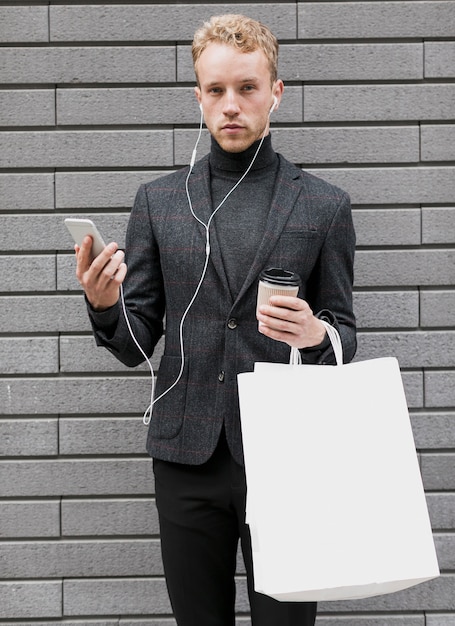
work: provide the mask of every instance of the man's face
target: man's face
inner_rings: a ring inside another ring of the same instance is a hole
[[[280,100],[283,89],[283,82],[277,79],[272,88],[270,72],[267,59],[263,51],[259,49],[250,53],[244,53],[226,44],[210,43],[202,53],[197,63],[198,86],[195,90],[198,101],[202,104],[206,126],[212,135],[224,150],[236,153],[246,150],[253,142],[261,138],[269,128],[269,112],[272,105],[274,94]]]

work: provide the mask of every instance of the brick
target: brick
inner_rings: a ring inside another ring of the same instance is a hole
[[[442,611],[455,609],[455,575],[447,574],[437,578],[402,591],[390,594],[354,601],[321,602],[318,606],[318,611],[327,613],[344,612],[354,613],[359,612],[366,613],[370,612],[391,611],[395,612],[399,611],[404,613],[414,611]]]
[[[6,212],[26,210],[28,211],[47,210],[54,210],[54,174],[17,174],[9,173],[7,174],[0,174],[0,209]]]
[[[0,298],[0,316],[3,332],[17,333],[22,332],[32,333],[45,332],[90,332],[91,327],[87,313],[86,305],[82,295],[74,296],[62,296],[46,295],[32,296],[25,295],[21,296],[11,296]]]
[[[455,487],[455,453],[426,453],[421,455],[421,471],[424,484],[426,490],[443,491],[454,491]],[[440,607],[443,608],[450,608],[448,607]]]
[[[437,413],[416,413],[411,416],[416,447],[420,449],[434,449],[455,448],[455,414],[449,412]]]
[[[0,7],[0,41],[3,43],[37,43],[48,42],[49,38],[48,25],[48,6],[15,6],[8,7]]]
[[[423,404],[423,376],[421,372],[408,372],[404,371],[402,374],[402,380],[403,384],[408,407],[410,409],[422,408]]]
[[[23,582],[0,582],[0,616],[9,619],[52,617],[59,618],[62,614],[62,583],[59,581],[45,581]]]
[[[443,614],[428,614],[426,618],[426,626],[455,626],[455,615]]]
[[[24,622],[20,621],[10,622],[2,622],[2,626],[31,626],[32,623],[35,626],[55,626],[60,623],[64,624],[64,626],[119,626],[119,623],[117,619],[109,620],[111,619],[95,620],[94,621],[85,619],[83,622],[79,620],[69,620],[65,619],[65,620],[61,622],[49,621],[42,621]],[[155,626],[154,622],[151,626]]]
[[[455,20],[455,6],[450,1],[384,2],[299,2],[298,7],[298,37],[306,39],[335,38],[349,39],[366,38],[380,38],[453,37],[452,26]]]
[[[5,538],[40,537],[60,537],[60,503],[54,500],[44,501],[33,500],[35,501],[2,501],[0,508],[0,536],[3,540]]]
[[[106,499],[88,500],[62,499],[62,536],[94,536],[157,535],[159,531],[158,515],[155,502],[151,499]]]
[[[304,120],[310,122],[333,121],[383,121],[444,120],[453,119],[453,113],[455,105],[455,85],[433,84],[409,85],[396,84],[392,85],[352,85],[348,86],[338,85],[322,86],[310,85],[304,86]]]
[[[436,367],[451,367],[455,361],[455,331],[440,331],[426,332],[415,331],[411,332],[379,332],[361,333],[358,337],[358,348],[356,356],[359,360],[371,358],[379,358],[389,356],[394,356],[398,359],[400,366],[405,368]],[[442,354],[441,346],[445,346]]]
[[[194,123],[198,115],[198,107],[193,88],[153,88],[117,89],[113,88],[101,89],[58,89],[57,94],[57,115],[58,123],[62,125],[95,124],[103,125],[128,124],[153,124]]]
[[[0,167],[34,168],[38,164],[47,167],[149,167],[151,163],[157,162],[164,166],[173,164],[172,132],[164,130],[139,130],[113,131],[39,131],[27,133],[13,132],[4,132],[0,138]]]
[[[51,578],[117,576],[150,576],[163,575],[159,540],[134,540],[130,540],[66,541],[2,542],[0,544],[0,559],[2,563],[2,575],[6,578]]]
[[[423,44],[384,44],[364,43],[360,44],[352,43],[338,44],[284,45],[280,46],[279,76],[286,81],[336,81],[413,80],[419,80],[423,78]]]
[[[31,456],[54,456],[58,454],[58,422],[54,419],[41,419],[37,420],[0,420],[0,456],[4,457]]]
[[[98,172],[57,172],[55,176],[56,196],[56,209],[98,209],[103,207],[107,209],[118,208],[131,208],[137,191],[140,185],[153,180],[168,173],[167,171],[134,171]],[[105,219],[102,214],[99,219]]]
[[[443,290],[437,291],[427,290],[423,290],[420,295],[421,307],[421,325],[424,327],[434,327],[455,326],[455,291],[451,290]]]
[[[82,292],[81,287],[77,280],[75,272],[76,270],[75,259],[73,254],[57,254],[57,289],[63,291],[73,291],[77,290],[82,298]]]
[[[192,40],[195,31],[213,12],[213,5],[168,5],[163,3],[158,5],[140,5],[60,6],[50,6],[51,29],[51,41],[127,41],[150,42],[150,24],[153,24],[153,41]],[[279,38],[292,39],[296,38],[296,24],[295,5],[291,3],[271,3],[253,4],[244,3],[236,5],[236,12],[246,14],[267,24],[273,25],[274,34]],[[231,3],[217,4],[216,10],[217,14],[232,12]]]
[[[50,126],[55,124],[55,99],[54,90],[46,89],[38,89],[33,90],[0,91],[0,126]]]
[[[440,371],[431,371],[425,372],[425,406],[438,408],[439,407],[449,407],[455,405],[455,371],[447,370]]]
[[[427,244],[441,244],[454,242],[455,224],[455,207],[422,207],[422,243]]]
[[[355,282],[357,286],[388,286],[392,287],[403,286],[434,285],[452,285],[455,281],[455,251],[450,249],[439,250],[425,249],[416,249],[414,250],[383,250],[379,251],[367,250],[361,250],[357,252],[355,264]]]
[[[175,78],[175,48],[170,46],[166,47],[151,46],[145,47],[110,46],[82,47],[47,48],[30,48],[22,47],[0,48],[0,82],[4,84],[44,84],[117,83],[154,83],[173,82]]]
[[[72,373],[79,372],[97,372],[150,371],[148,364],[145,363],[132,369],[122,364],[109,352],[102,348],[96,347],[93,337],[78,337],[62,337],[60,340],[60,360],[61,364],[60,371]],[[164,339],[162,339],[155,349],[151,362],[154,369],[158,370],[160,361],[164,347]]]
[[[35,251],[46,251],[59,249],[73,252],[74,242],[64,223],[64,216],[58,214],[48,215],[38,214],[32,215],[0,215],[0,245],[4,251],[24,251],[28,250]],[[105,214],[101,216],[86,215],[86,217],[93,217],[103,236],[107,242],[114,239],[118,240],[119,244],[123,245],[128,215],[114,214],[115,215]],[[74,265],[74,256],[71,254],[71,259]],[[33,228],[29,227],[33,219]],[[55,257],[52,262],[55,264]]]
[[[74,579],[68,579],[63,582],[65,615],[69,616],[86,615],[116,615],[171,614],[171,610],[166,587],[164,579],[158,578],[121,578],[119,579],[98,579],[92,580]]]
[[[139,454],[143,455],[145,451],[145,444],[147,433],[147,429],[140,418],[115,418],[61,419],[59,431],[60,455],[95,455],[104,454],[108,455],[125,454],[132,455]]]
[[[151,458],[125,459],[114,460],[104,459],[94,460],[84,459],[72,460],[0,461],[0,497],[94,496],[137,495],[141,494],[149,496],[153,493],[154,483]]]
[[[353,217],[357,241],[357,246],[392,246],[419,245],[421,242],[421,213],[420,209],[399,209],[389,208],[387,209],[377,209],[373,210],[369,209],[357,209],[353,211]]]
[[[401,374],[403,385],[407,402],[409,409],[415,409],[423,407],[423,376],[421,372],[415,372],[403,371]],[[363,360],[356,356],[354,360],[355,361]]]
[[[41,414],[54,415],[59,413],[84,415],[101,414],[122,415],[136,413],[142,415],[150,399],[150,377],[126,376],[121,377],[109,376],[101,377],[49,378],[9,378],[0,382],[0,404],[3,408],[3,415],[22,414]]]
[[[421,125],[421,141],[422,161],[449,161],[455,159],[455,125]]]
[[[191,50],[191,45],[181,45],[177,44],[176,48],[177,66],[177,82],[191,82],[195,83],[196,79],[193,64]]]
[[[455,493],[428,493],[426,496],[431,521],[433,529],[453,529],[455,526]]]
[[[347,163],[418,161],[418,137],[417,128],[409,127],[395,127],[391,128],[367,127],[325,128],[312,128],[278,129],[273,130],[273,140],[275,150],[284,154],[291,161],[295,163]]]
[[[58,342],[56,338],[44,338],[28,337],[26,338],[0,338],[0,372],[8,374],[22,374],[33,373],[46,374],[58,372]]]
[[[452,203],[455,195],[455,166],[428,167],[414,168],[408,167],[386,168],[371,168],[341,169],[310,169],[307,170],[348,191],[354,204],[371,205],[376,206],[380,204],[395,204]]]
[[[385,328],[414,327],[418,326],[418,312],[419,299],[417,291],[369,291],[361,292],[358,291],[354,293],[354,311],[357,318],[357,324],[359,329],[366,328]]]
[[[442,534],[435,534],[435,545],[437,553],[439,568],[442,570],[453,570],[455,565],[455,535],[452,533],[446,533]]]
[[[33,255],[28,256],[18,255],[5,255],[0,257],[0,273],[2,277],[2,292],[50,291],[55,289],[55,256],[43,256]],[[8,301],[0,297],[0,304],[2,317],[5,310],[7,313]],[[5,241],[3,249],[6,251],[9,243]],[[11,320],[6,316],[5,324],[9,324]],[[0,224],[4,221],[0,217]]]
[[[455,78],[455,41],[435,42],[428,42],[430,41],[424,43],[425,51],[425,78]]]
[[[48,215],[43,214],[29,215],[15,214],[17,215],[0,215],[0,246],[5,251],[47,251],[52,250],[55,254],[55,249],[67,250],[73,252],[74,242],[64,223],[64,216],[58,214]],[[119,239],[119,243],[123,243],[127,219],[127,215],[104,215],[99,217],[86,215],[89,217],[94,217],[102,232],[104,238],[108,241],[115,236]],[[33,257],[34,261],[44,261],[43,257]],[[51,260],[55,267],[55,255]],[[74,264],[74,258],[71,254],[71,259]],[[29,225],[33,222],[33,228]]]
[[[160,618],[144,620],[127,618],[125,619],[120,618],[119,622],[119,626],[177,626],[174,619],[170,618],[158,619]],[[236,626],[251,626],[251,620],[243,618],[238,618],[235,623]]]
[[[177,626],[175,620],[171,618],[167,618],[159,619],[159,618],[144,620],[127,618],[125,619],[120,618],[119,622],[119,626]],[[249,619],[239,618],[235,623],[236,626],[251,626],[251,623]]]
[[[64,225],[62,216],[58,215],[45,215],[41,214],[31,215],[9,215],[0,215],[0,245],[2,250],[7,251],[54,251],[58,247],[63,248],[63,241],[71,241],[70,237]],[[32,221],[33,227],[30,226]]]
[[[173,87],[175,88],[93,89],[61,89],[57,91],[57,120],[60,125],[96,124],[100,125],[131,124],[193,124],[199,121],[200,113],[193,87]],[[302,98],[302,87],[289,87],[286,91],[286,99],[273,116],[273,121],[286,122],[298,122],[303,119]]]
[[[324,616],[318,615],[316,622],[316,626],[425,626],[425,615],[420,615],[409,616],[405,615],[394,615],[388,614],[384,616],[365,616],[352,614],[347,616]]]

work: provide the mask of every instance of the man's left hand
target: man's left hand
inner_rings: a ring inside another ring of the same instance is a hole
[[[271,297],[268,305],[261,305],[257,317],[259,324],[259,332],[272,339],[286,343],[290,346],[299,349],[313,347],[321,344],[325,337],[326,331],[323,324],[314,314],[307,302],[301,298],[275,295]]]

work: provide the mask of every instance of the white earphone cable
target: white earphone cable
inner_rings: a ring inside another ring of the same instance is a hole
[[[183,328],[185,320],[199,292],[205,278],[210,257],[210,228],[213,218],[229,197],[241,183],[249,173],[254,163],[261,148],[266,135],[267,125],[265,127],[260,142],[248,167],[241,177],[226,195],[211,214],[206,223],[197,216],[194,211],[189,191],[189,181],[196,159],[197,148],[202,135],[203,123],[203,113],[201,108],[201,115],[198,136],[193,150],[189,168],[185,183],[185,188],[189,206],[191,213],[195,219],[204,227],[206,235],[205,254],[205,260],[202,272],[199,281],[192,297],[182,316],[179,326],[179,338],[181,363],[178,375],[174,382],[163,392],[156,398],[154,398],[155,390],[155,376],[152,364],[140,345],[135,336],[130,323],[125,303],[124,297],[123,286],[120,284],[120,293],[123,313],[127,326],[129,332],[135,344],[148,364],[151,373],[152,383],[150,403],[143,415],[143,424],[148,425],[152,419],[153,406],[176,386],[182,377],[185,362]],[[269,113],[269,117],[277,103],[275,98],[274,103]]]

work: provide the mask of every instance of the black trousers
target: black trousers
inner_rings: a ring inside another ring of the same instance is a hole
[[[252,626],[313,626],[316,618],[316,603],[281,602],[254,591],[251,543],[248,527],[245,523],[246,486],[244,469],[233,460],[229,452],[223,433],[219,444],[211,459],[203,465],[193,466],[154,460],[154,469],[156,485],[156,499],[159,516],[163,562],[170,600],[178,626],[235,626],[235,584],[234,579],[238,541],[240,540],[246,569]]]

